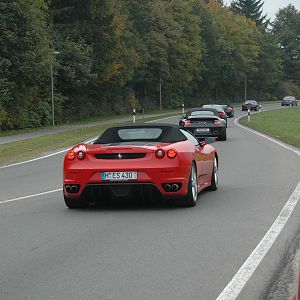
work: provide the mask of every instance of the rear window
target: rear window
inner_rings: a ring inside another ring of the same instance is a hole
[[[128,128],[124,129],[119,129],[118,132],[119,137],[123,140],[155,140],[159,138],[162,133],[162,129],[160,128]]]
[[[194,111],[189,115],[193,116],[202,115],[212,115],[213,117],[214,113],[210,111]]]

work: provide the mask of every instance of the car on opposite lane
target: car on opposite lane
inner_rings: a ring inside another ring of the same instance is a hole
[[[109,199],[113,197],[128,197],[140,194],[147,197],[153,194],[170,199],[183,206],[195,206],[198,192],[205,188],[216,190],[218,186],[218,156],[216,150],[204,141],[200,142],[192,135],[175,124],[150,124],[128,125],[112,127],[108,129],[97,139],[91,144],[80,144],[74,147],[64,156],[64,177],[63,192],[66,205],[70,208],[85,208],[93,201]]]
[[[250,109],[251,110],[259,111],[261,109],[261,105],[255,100],[247,100],[243,103],[242,104],[242,111],[246,111]]]
[[[293,96],[286,96],[282,99],[281,104],[281,106],[297,106],[298,104],[298,100]]]

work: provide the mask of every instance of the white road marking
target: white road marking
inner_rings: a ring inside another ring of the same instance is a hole
[[[269,250],[280,233],[284,227],[298,202],[300,197],[300,181],[296,188],[285,205],[276,219],[273,224],[263,238],[244,263],[233,278],[217,298],[216,300],[231,300],[236,299],[262,260]]]
[[[1,204],[12,202],[19,201],[24,199],[36,197],[45,195],[53,193],[60,191],[62,191],[62,188],[57,189],[48,191],[35,194],[24,196],[20,197],[7,200],[0,201],[0,205]]]
[[[47,155],[43,156],[28,160],[20,162],[7,165],[1,166],[0,165],[0,169],[3,169],[20,165],[33,162],[36,161],[51,157],[65,152],[72,148],[73,147],[69,147],[64,149]],[[169,116],[171,117],[167,117],[146,122],[146,123],[155,122],[161,120],[167,119],[169,118],[178,117],[176,116]],[[88,143],[93,141],[97,138],[94,138],[91,140],[86,141],[86,143]]]
[[[67,148],[62,150],[43,156],[39,157],[29,160],[8,165],[0,166],[0,169],[3,169],[16,166],[21,165],[27,163],[33,162],[39,160],[51,157],[52,156],[54,156],[67,151],[71,148]]]
[[[257,246],[250,255],[232,279],[220,294],[216,300],[232,300],[236,299],[263,259],[281,232],[288,220],[292,213],[300,198],[300,183],[299,181],[296,187],[289,199],[272,225],[268,231]],[[262,137],[300,156],[300,151],[284,143],[277,140],[266,135],[249,128],[238,123],[239,119],[244,116],[242,116],[235,119],[234,122],[238,127],[242,128]]]

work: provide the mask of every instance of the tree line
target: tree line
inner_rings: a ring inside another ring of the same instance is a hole
[[[292,4],[279,10],[272,25],[262,14],[261,7],[253,7],[254,12],[252,16],[245,15],[239,1],[234,1],[230,7],[225,6],[222,1],[214,0],[27,0],[0,0],[0,124],[2,129],[11,129],[42,126],[50,124],[52,119],[50,69],[54,74],[55,116],[58,123],[80,118],[116,113],[128,113],[132,108],[159,109],[160,84],[164,108],[178,108],[183,102],[188,107],[210,102],[230,102],[243,100],[245,79],[247,83],[247,97],[262,100],[278,99],[286,95],[300,96],[300,13]],[[262,1],[253,0],[257,5]]]

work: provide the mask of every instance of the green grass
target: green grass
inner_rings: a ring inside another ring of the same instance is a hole
[[[98,136],[106,129],[112,126],[121,124],[132,123],[130,122],[126,122],[122,123],[105,125],[99,125],[87,128],[73,130],[51,135],[34,138],[22,141],[8,143],[6,144],[0,145],[0,165],[4,165],[32,158],[44,154],[52,152],[58,149],[62,149],[79,143]],[[148,121],[154,120],[158,118],[165,117],[163,116],[157,116],[150,118],[146,118],[143,120],[138,120],[137,123],[142,123]],[[170,115],[169,113],[164,116]]]
[[[240,119],[240,123],[261,132],[278,139],[284,142],[294,146],[300,148],[300,107],[293,107],[284,109],[268,111],[251,115],[251,120],[249,123],[246,116]]]
[[[104,121],[112,119],[119,119],[128,117],[132,117],[132,114],[126,114],[118,115],[108,114],[104,116],[90,117],[90,118],[74,120],[66,123],[55,125],[54,129],[55,128],[58,128],[63,126],[72,125],[78,125]],[[19,129],[13,130],[0,130],[0,137],[11,136],[15,135],[30,132],[34,132],[43,129],[49,128],[53,128],[52,124],[47,126],[34,128]],[[151,111],[147,111],[147,114],[145,114],[145,117],[150,114],[160,114],[160,110],[155,110]],[[177,110],[169,110],[165,112],[162,113],[165,115],[175,113],[179,111]],[[141,112],[140,111],[137,115],[139,117],[143,116]]]

